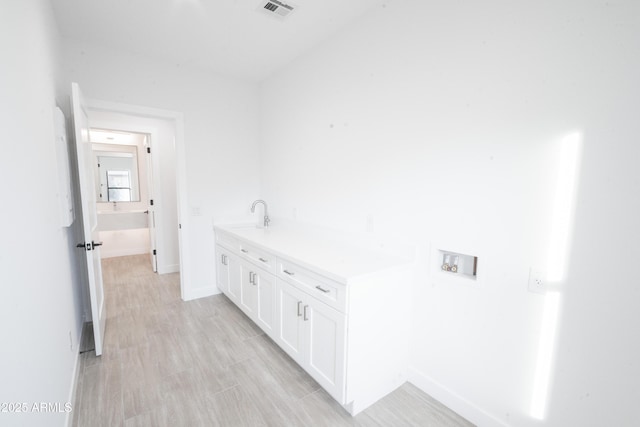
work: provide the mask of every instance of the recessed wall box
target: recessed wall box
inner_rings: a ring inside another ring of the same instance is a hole
[[[444,250],[438,249],[434,257],[437,264],[437,269],[444,273],[471,281],[477,281],[478,263],[478,256]]]

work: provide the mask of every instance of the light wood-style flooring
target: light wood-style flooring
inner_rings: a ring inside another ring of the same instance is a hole
[[[181,301],[178,274],[159,275],[152,273],[147,255],[103,259],[105,294],[108,313],[103,355],[96,358],[94,350],[81,354],[79,376],[73,412],[73,426],[172,426],[419,426],[472,426],[470,423],[412,385],[408,383],[353,418],[338,404],[309,376],[222,294],[187,302]]]

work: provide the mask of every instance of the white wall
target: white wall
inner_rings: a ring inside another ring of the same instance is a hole
[[[0,179],[3,184],[2,234],[0,246],[0,353],[0,402],[25,402],[30,410],[32,404],[43,402],[63,405],[69,401],[77,358],[82,319],[80,286],[74,259],[76,241],[73,229],[60,227],[59,211],[50,207],[58,205],[55,185],[57,173],[53,114],[56,103],[55,80],[58,76],[58,37],[48,1],[7,0],[0,4],[0,25],[3,35],[0,39],[0,110],[3,154],[0,158]],[[0,424],[7,426],[64,425],[66,413],[47,412],[43,413],[0,414]]]
[[[188,209],[192,216],[183,219],[183,233],[188,233],[190,258],[185,260],[190,276],[185,295],[187,299],[220,292],[215,285],[213,236],[212,225],[213,220],[242,216],[248,213],[251,202],[259,195],[259,182],[257,116],[258,106],[256,86],[224,78],[189,68],[187,64],[176,64],[156,61],[139,55],[131,55],[66,39],[63,48],[63,63],[65,67],[65,78],[69,81],[77,81],[88,98],[163,109],[184,113],[184,137],[185,141]]]
[[[638,119],[640,55],[639,3],[632,1],[515,2],[496,0],[481,2],[391,1],[262,83],[262,194],[274,215],[351,231],[373,230],[380,235],[392,234],[416,243],[419,272],[414,288],[412,355],[412,381],[479,425],[550,426],[633,425],[640,392],[640,324],[637,320],[638,290],[627,268],[640,254],[633,242],[640,233]],[[480,286],[449,285],[427,267],[429,247],[479,254],[479,270],[484,278]],[[561,252],[568,260],[564,277],[548,286],[561,297],[556,323],[549,297],[526,291],[530,266],[550,271],[558,258],[547,260],[549,253],[562,248],[557,238],[570,231],[569,247]],[[555,213],[557,184],[569,168],[561,159],[562,145],[573,132],[580,132],[582,144],[577,182],[564,198],[575,200],[575,216],[569,211],[567,224]],[[540,390],[548,391],[541,417],[531,406]],[[549,387],[536,386],[536,373],[549,372]],[[550,370],[539,369],[549,357]],[[545,335],[550,346],[539,346]]]

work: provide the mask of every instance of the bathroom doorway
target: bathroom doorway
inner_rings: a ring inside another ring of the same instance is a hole
[[[101,253],[103,259],[117,257],[147,254],[152,272],[157,272],[157,259],[154,193],[153,189],[152,134],[135,132],[123,129],[107,129],[92,127],[90,132],[93,154],[94,177],[98,220],[98,227],[103,245]]]
[[[181,255],[178,214],[176,143],[176,125],[174,120],[100,109],[89,108],[92,142],[96,142],[96,192],[101,216],[99,226],[104,236],[102,250],[106,257],[126,256],[148,254],[150,268],[159,274],[164,274],[181,272]]]

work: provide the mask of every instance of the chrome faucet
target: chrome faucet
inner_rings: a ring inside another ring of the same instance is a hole
[[[268,210],[266,202],[263,200],[257,200],[255,201],[254,201],[251,208],[251,212],[253,213],[255,212],[255,208],[258,203],[262,203],[264,206],[264,226],[265,228],[269,226],[270,219],[269,218],[268,214]]]

